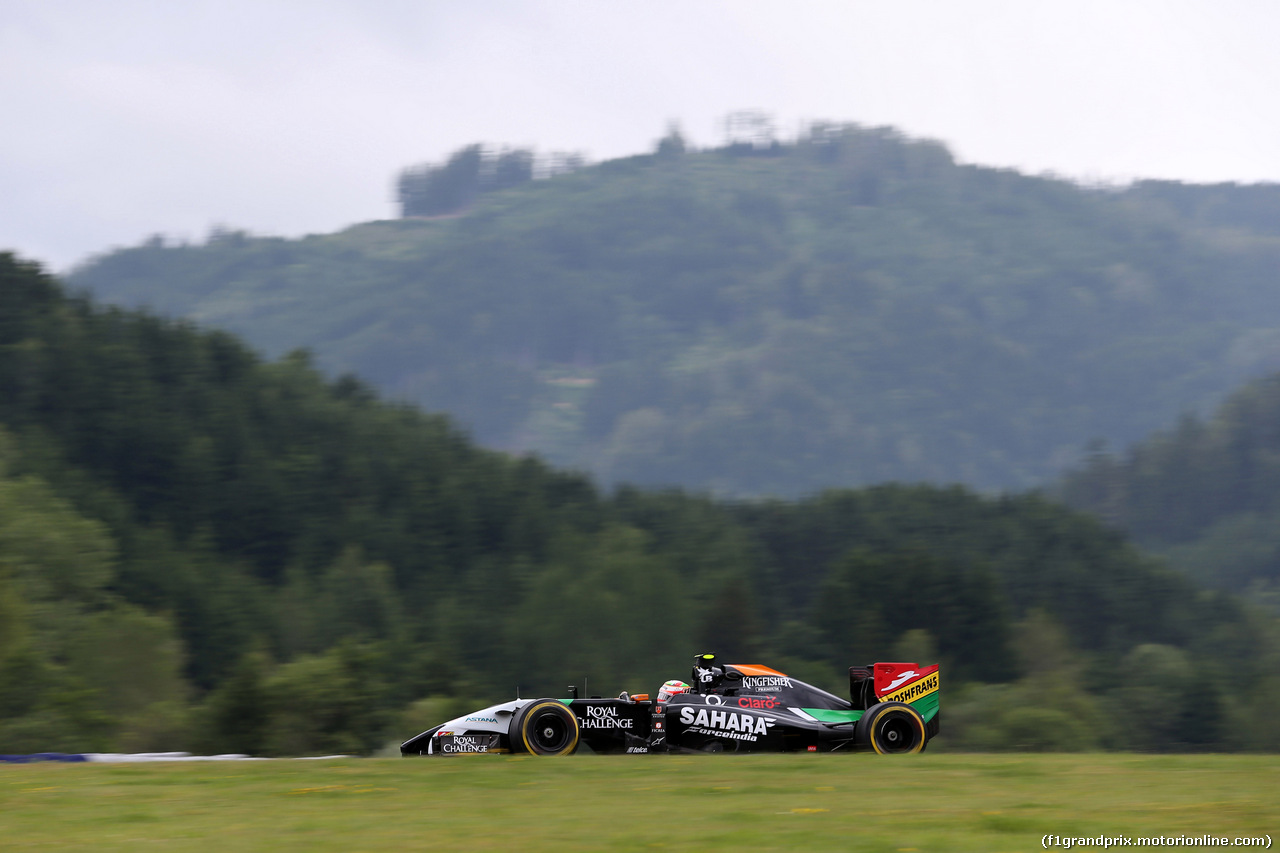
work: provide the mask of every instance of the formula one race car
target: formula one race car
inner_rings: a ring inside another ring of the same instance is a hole
[[[650,700],[648,695],[578,698],[576,688],[569,687],[571,699],[517,699],[462,716],[425,731],[402,744],[402,755],[446,755],[487,753],[572,754],[584,743],[592,752],[636,754],[672,752],[827,752],[865,750],[882,754],[922,752],[939,729],[939,667],[922,668],[912,663],[882,663],[849,669],[851,699],[847,700],[761,665],[716,665],[712,654],[695,658],[692,690]]]

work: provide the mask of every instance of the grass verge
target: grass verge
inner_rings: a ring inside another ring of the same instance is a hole
[[[0,765],[0,845],[6,850],[58,849],[280,850],[666,850],[1026,851],[1040,848],[1041,836],[1259,835],[1280,829],[1280,756],[988,755],[925,755],[899,758],[808,754],[791,756],[582,756],[560,759],[484,756],[443,759],[392,759],[124,765]]]

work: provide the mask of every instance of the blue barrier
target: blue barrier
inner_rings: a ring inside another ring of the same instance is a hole
[[[22,755],[14,754],[0,754],[0,763],[31,763],[45,761],[113,763],[188,761],[253,761],[272,760],[241,754],[224,754],[208,756],[194,755],[184,752],[113,754],[107,753],[70,754],[64,753],[39,753]],[[353,757],[348,755],[327,755],[296,758],[290,760],[323,760],[347,758]]]

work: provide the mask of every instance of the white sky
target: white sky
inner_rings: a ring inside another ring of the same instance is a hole
[[[696,146],[721,143],[720,120],[734,109],[757,108],[773,114],[785,137],[812,119],[893,125],[911,135],[943,139],[961,160],[1108,182],[1150,176],[1188,181],[1280,181],[1280,4],[1271,0],[742,0],[456,0],[0,0],[0,245],[63,270],[87,256],[159,233],[199,240],[216,223],[266,234],[299,235],[396,215],[392,183],[398,171],[476,141],[585,152],[593,161],[646,151],[675,119]]]

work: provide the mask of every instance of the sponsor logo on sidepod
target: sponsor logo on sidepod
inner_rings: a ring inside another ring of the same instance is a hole
[[[758,709],[773,709],[781,704],[781,700],[776,697],[771,696],[763,697],[756,697],[744,696],[737,700],[738,707]]]
[[[791,678],[783,676],[743,676],[742,685],[744,689],[762,692],[773,692],[785,688],[793,688]]]
[[[492,723],[496,724],[498,722],[496,717],[485,716],[481,716],[470,716],[465,718],[463,722],[473,722]]]
[[[773,721],[757,715],[701,708],[697,709],[686,706],[681,709],[680,721],[689,727],[688,731],[700,734],[709,734],[725,738],[752,741],[756,741],[759,735],[765,735]]]
[[[585,728],[597,729],[608,728],[629,729],[633,727],[634,720],[629,718],[619,718],[617,708],[606,706],[586,706],[586,718],[581,720],[581,725]]]

